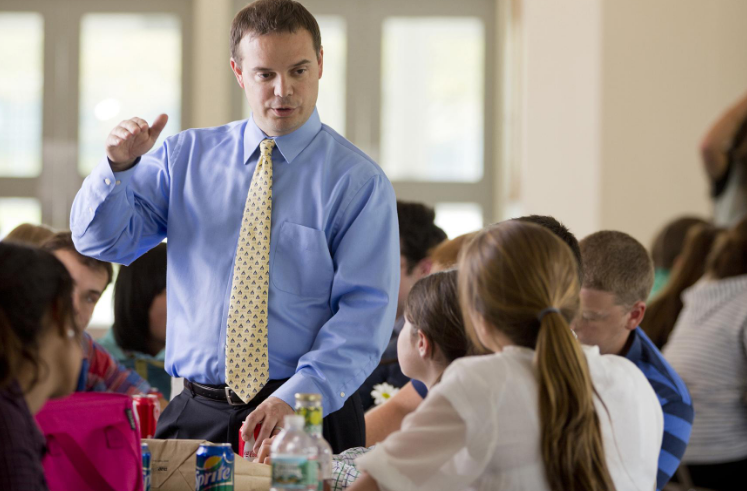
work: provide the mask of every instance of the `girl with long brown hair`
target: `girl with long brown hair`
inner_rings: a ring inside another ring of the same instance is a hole
[[[654,489],[663,424],[661,410],[656,396],[640,370],[623,358],[600,355],[597,348],[582,348],[570,329],[570,320],[576,315],[579,303],[579,284],[577,264],[568,246],[550,232],[536,225],[511,220],[481,231],[462,251],[458,268],[460,301],[469,337],[490,355],[463,358],[452,363],[417,411],[406,418],[401,429],[356,462],[367,473],[349,489],[357,491],[370,489],[447,490],[600,490]]]

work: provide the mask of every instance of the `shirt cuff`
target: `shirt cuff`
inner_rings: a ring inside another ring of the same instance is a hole
[[[280,399],[287,403],[291,408],[295,408],[295,393],[314,393],[323,395],[323,415],[326,417],[329,413],[329,402],[327,398],[328,391],[323,390],[312,378],[306,377],[301,373],[296,373],[271,395]]]

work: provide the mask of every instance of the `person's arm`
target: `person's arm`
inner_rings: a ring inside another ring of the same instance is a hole
[[[423,399],[413,387],[412,382],[408,382],[401,390],[385,403],[372,409],[366,413],[365,417],[366,427],[366,446],[371,446],[382,441],[392,433],[399,430],[405,417],[417,409]]]
[[[664,417],[664,434],[658,463],[657,482],[657,489],[661,490],[669,481],[679,466],[690,438],[694,416],[693,405],[681,400],[676,400],[663,405],[662,409]]]
[[[86,385],[86,389],[90,391],[103,391],[131,395],[152,393],[151,385],[135,372],[126,368],[117,362],[106,350],[84,333],[84,342],[90,343],[89,361]]]
[[[747,120],[747,93],[742,98],[727,110],[712,126],[703,139],[700,148],[701,155],[705,169],[711,181],[717,181],[722,178],[728,167],[728,152],[736,142],[733,141],[740,126]]]
[[[106,155],[85,180],[74,201],[71,212],[70,225],[76,249],[82,254],[106,261],[128,264],[148,250],[161,242],[166,235],[170,181],[169,160],[178,150],[178,144],[167,140],[156,152],[146,155],[157,139],[167,120],[166,115],[160,115],[151,128],[140,118],[124,121],[112,131],[107,140]]]
[[[247,438],[257,423],[263,422],[254,451],[258,451],[262,441],[269,436],[274,427],[280,425],[283,414],[295,405],[295,393],[320,393],[323,397],[323,411],[325,416],[341,408],[349,396],[353,395],[377,364],[391,335],[396,309],[396,300],[399,281],[399,238],[395,196],[392,186],[383,174],[377,173],[368,178],[352,191],[348,201],[336,216],[332,225],[330,250],[334,267],[329,306],[334,314],[320,329],[309,352],[299,358],[295,374],[249,415],[244,426]]]
[[[481,444],[474,448],[469,445],[467,423],[447,397],[437,392],[430,394],[420,407],[405,420],[402,430],[394,433],[371,451],[356,459],[357,469],[367,472],[348,489],[357,491],[371,489],[402,490],[426,490],[430,491],[464,489],[480,477],[492,455]],[[485,421],[485,434],[491,434],[490,421]]]

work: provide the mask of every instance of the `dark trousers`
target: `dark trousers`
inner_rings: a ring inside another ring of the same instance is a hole
[[[185,388],[178,396],[169,403],[159,418],[155,437],[159,439],[192,439],[205,440],[215,443],[230,443],[235,453],[238,453],[239,431],[244,420],[255,408],[283,384],[286,380],[271,380],[247,405],[231,406],[227,402],[210,399],[195,394]],[[365,421],[362,405],[359,395],[355,394],[347,400],[342,408],[324,418],[323,425],[323,435],[336,454],[349,448],[365,446]]]
[[[745,476],[747,476],[747,459],[739,461],[704,465],[688,465],[687,467],[692,481],[695,486],[721,491],[722,490],[741,490],[745,489]]]

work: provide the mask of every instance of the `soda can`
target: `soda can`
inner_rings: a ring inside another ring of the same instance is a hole
[[[141,443],[142,463],[142,473],[143,477],[144,491],[151,491],[151,453],[149,447],[147,443]]]
[[[196,491],[212,490],[229,491],[234,491],[234,454],[230,444],[201,444],[196,454]]]
[[[140,428],[141,438],[150,439],[154,438],[156,430],[156,423],[160,413],[160,409],[157,397],[142,394],[133,396],[133,405],[140,424]]]
[[[256,457],[256,455],[253,451],[253,447],[257,439],[262,426],[261,423],[256,425],[254,430],[249,440],[245,442],[242,437],[243,424],[239,431],[238,443],[239,453],[244,459],[250,460]]]

